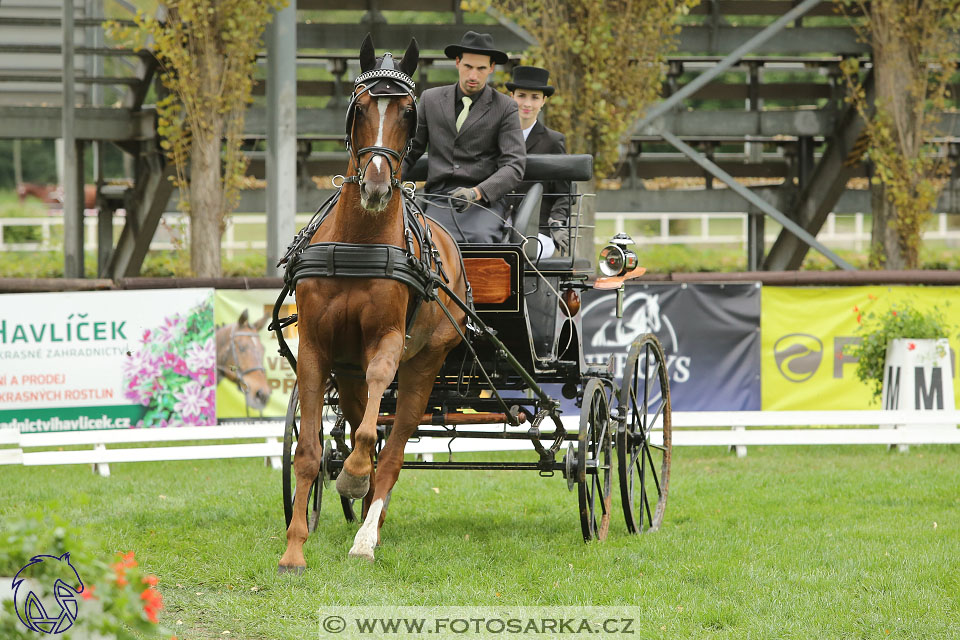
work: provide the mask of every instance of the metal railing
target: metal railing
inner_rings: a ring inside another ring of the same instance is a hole
[[[597,212],[596,223],[613,222],[613,232],[628,232],[638,245],[682,244],[711,246],[737,245],[745,249],[747,240],[747,215],[734,213],[711,213],[693,214],[659,213]],[[53,215],[45,217],[0,218],[0,252],[62,251],[62,216]],[[233,258],[237,251],[266,251],[266,216],[262,214],[237,214],[229,217],[221,244],[227,258]],[[870,244],[870,229],[864,213],[837,215],[831,214],[817,238],[826,244],[863,252]],[[150,250],[172,250],[183,246],[190,220],[177,213],[165,213],[162,222],[150,245]],[[935,227],[924,231],[923,240],[960,242],[960,228],[950,228],[948,213],[935,215]],[[84,221],[84,247],[88,250],[96,249],[97,217],[88,215]],[[39,237],[31,242],[7,242],[8,229],[31,228],[36,230]],[[682,233],[671,232],[671,222],[692,223],[693,229],[685,228]],[[115,215],[113,219],[114,235],[118,235],[124,223],[124,215]],[[773,243],[779,230],[778,225],[768,224],[767,241]],[[312,214],[297,214],[296,224],[299,229],[308,222]],[[736,232],[711,230],[712,225],[734,226],[731,222],[735,223]],[[594,240],[598,245],[604,244],[607,238],[599,233]]]

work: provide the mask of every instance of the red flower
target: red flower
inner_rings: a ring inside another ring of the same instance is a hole
[[[154,623],[158,623],[158,618],[157,613],[163,609],[162,595],[152,587],[149,587],[141,593],[141,599],[145,601],[144,606],[144,611],[148,619]]]
[[[120,586],[125,586],[129,583],[125,576],[127,568],[132,568],[138,566],[138,564],[134,558],[134,552],[131,551],[121,556],[119,561],[111,565],[111,567],[115,572],[116,583]]]
[[[897,316],[897,312],[895,311],[891,311],[891,313],[893,316]]]
[[[859,311],[858,306],[854,306],[853,310],[859,314]]]
[[[861,324],[861,314],[859,313],[858,312],[856,320],[858,324]]]
[[[81,594],[84,600],[89,600],[94,599],[97,597],[94,595],[95,585],[85,585],[83,590]]]
[[[908,344],[908,350],[915,350],[916,346],[915,343],[912,342]]]
[[[158,579],[154,574],[149,574],[143,577],[142,582],[151,586],[151,587],[155,587],[158,583]]]

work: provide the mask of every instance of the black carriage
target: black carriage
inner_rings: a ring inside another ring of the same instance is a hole
[[[671,460],[671,411],[666,362],[660,343],[652,333],[637,339],[629,351],[622,380],[615,380],[612,367],[585,364],[579,310],[581,292],[595,285],[591,281],[596,265],[572,256],[537,258],[537,243],[523,240],[536,236],[543,188],[536,183],[516,206],[511,228],[501,244],[465,244],[460,247],[473,296],[469,317],[470,336],[449,354],[435,384],[427,410],[414,437],[510,439],[529,441],[532,455],[529,462],[471,461],[406,459],[405,468],[536,471],[541,476],[561,475],[578,495],[580,522],[584,541],[606,538],[612,506],[612,474],[618,474],[621,500],[628,531],[635,534],[656,530],[662,522],[668,492]],[[324,488],[337,477],[350,450],[345,420],[333,390],[326,399],[333,412],[329,433],[321,425],[322,463],[308,502],[308,527],[312,533],[317,523]],[[525,180],[585,180],[592,176],[592,158],[586,155],[532,156],[528,156]],[[296,481],[293,472],[295,445],[299,436],[299,394],[295,386],[289,400],[283,448],[282,481],[286,525],[291,522]],[[623,273],[635,265],[635,255],[613,244],[606,253],[605,272],[622,276],[604,281],[622,293]],[[389,436],[395,409],[396,379],[383,400],[378,426],[378,448]],[[575,255],[580,228],[582,196],[574,191],[563,196],[571,198],[571,253]],[[276,317],[286,294],[286,288],[275,309],[273,326],[284,348],[282,328],[296,321],[296,316],[283,319]],[[360,515],[354,501],[338,495],[346,520],[357,521]],[[580,411],[577,421],[563,420],[563,400]],[[425,176],[425,157],[418,166]]]

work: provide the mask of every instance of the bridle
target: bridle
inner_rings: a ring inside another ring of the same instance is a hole
[[[232,325],[230,330],[229,339],[230,347],[229,356],[236,365],[232,370],[219,365],[217,367],[219,373],[228,379],[232,379],[231,374],[238,376],[234,382],[245,395],[250,388],[244,380],[245,376],[256,371],[263,371],[266,376],[265,368],[261,364],[244,370],[240,370],[240,361],[236,341],[236,337],[248,337],[255,338],[259,337],[259,333],[254,331],[236,331],[236,325]]]
[[[354,183],[363,188],[366,170],[375,157],[381,157],[386,160],[390,170],[391,187],[403,187],[399,175],[403,160],[410,148],[417,131],[417,108],[414,94],[415,84],[411,77],[394,67],[391,53],[385,53],[379,67],[360,74],[356,79],[353,95],[347,109],[345,126],[346,134],[345,145],[358,171],[357,175],[344,178],[343,183]],[[402,152],[380,145],[373,145],[354,150],[352,143],[355,114],[358,98],[367,93],[376,98],[385,98],[409,96],[413,102],[413,122],[408,131],[407,143]],[[361,164],[361,156],[368,155],[367,161]]]

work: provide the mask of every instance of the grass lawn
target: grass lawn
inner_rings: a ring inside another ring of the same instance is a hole
[[[61,514],[87,530],[88,541],[105,554],[133,549],[144,570],[158,575],[166,606],[160,620],[177,631],[178,638],[317,638],[317,608],[325,605],[635,605],[643,611],[637,638],[958,638],[960,628],[960,446],[914,446],[909,454],[889,453],[880,447],[855,447],[752,447],[742,460],[719,448],[675,448],[670,498],[662,531],[636,538],[626,534],[615,483],[613,526],[605,543],[582,543],[575,496],[560,477],[544,479],[530,472],[452,472],[409,470],[400,474],[375,565],[346,557],[357,527],[343,521],[332,487],[326,492],[319,528],[305,546],[308,568],[304,577],[277,576],[276,564],[285,546],[279,473],[257,460],[114,464],[111,478],[95,477],[86,466],[51,468],[0,467],[0,516],[16,516],[54,498]],[[532,461],[532,453],[495,455]]]

